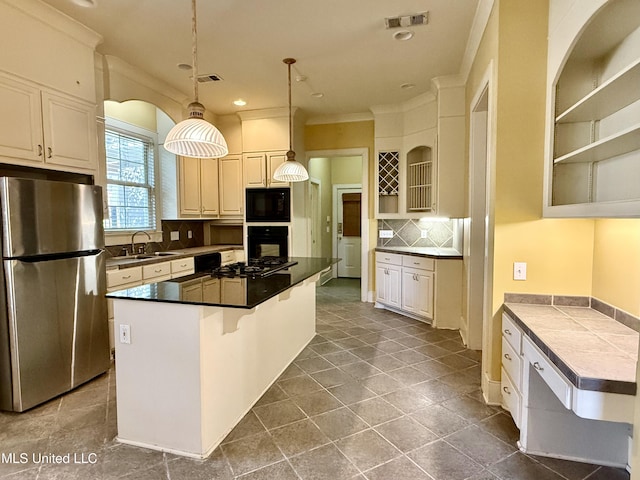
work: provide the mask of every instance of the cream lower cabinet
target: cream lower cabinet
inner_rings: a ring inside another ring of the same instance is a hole
[[[81,171],[96,174],[98,167],[98,150],[96,109],[94,105],[55,91],[41,88],[37,85],[14,76],[0,72],[0,157],[8,157],[4,162],[42,167],[51,169]]]
[[[402,256],[400,255],[376,252],[376,302],[395,308],[401,308],[402,262]]]
[[[402,309],[415,315],[427,318],[433,318],[434,299],[434,275],[435,263],[434,259],[412,256],[406,256],[402,255]]]
[[[186,157],[180,157],[179,173],[180,211],[181,216],[212,218],[227,217],[242,217],[244,200],[243,196],[242,159],[238,156],[229,156],[218,159],[198,159]]]
[[[423,321],[428,320],[433,322],[435,328],[455,329],[459,328],[461,309],[461,259],[437,259],[421,256],[376,252],[376,304]]]

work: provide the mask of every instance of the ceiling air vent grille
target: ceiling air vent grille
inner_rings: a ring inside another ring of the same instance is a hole
[[[428,25],[428,12],[423,12],[421,13],[392,17],[385,18],[385,25],[387,29],[399,28],[423,25]]]
[[[222,77],[214,73],[212,74],[199,75],[197,78],[198,82],[203,83],[210,82],[214,82],[223,81]]]

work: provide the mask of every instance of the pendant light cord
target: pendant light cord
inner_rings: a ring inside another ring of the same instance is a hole
[[[292,117],[291,82],[291,65],[297,61],[292,58],[286,58],[282,60],[288,67],[288,98],[289,120],[289,151],[293,152],[292,143],[293,132]]]
[[[197,74],[198,76],[197,53],[197,25],[196,4],[196,0],[192,0],[192,72],[193,86],[194,102],[199,102],[198,95],[198,81]]]

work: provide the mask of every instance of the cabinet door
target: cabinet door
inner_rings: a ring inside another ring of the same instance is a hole
[[[200,160],[195,158],[185,157],[180,157],[179,166],[180,210],[181,215],[200,215],[201,211],[200,186]]]
[[[235,305],[244,305],[246,301],[245,289],[246,279],[242,278],[222,278],[221,287],[221,303]]]
[[[277,181],[273,179],[273,175],[276,169],[282,164],[286,161],[286,152],[275,152],[267,154],[267,166],[268,172],[267,187],[285,187],[289,186],[289,182],[283,182]]]
[[[184,286],[181,289],[181,300],[189,302],[202,302],[203,298],[203,287],[201,281],[192,285]]]
[[[242,216],[243,212],[244,196],[244,190],[242,180],[243,165],[240,157],[229,156],[220,159],[220,215]]]
[[[85,104],[72,99],[44,91],[42,95],[42,108],[45,154],[45,163],[69,167],[74,167],[93,171],[97,171],[97,132],[96,109],[94,105]]]
[[[36,87],[0,75],[0,156],[18,158],[36,162],[43,162],[43,139],[41,115],[40,92]]]
[[[212,278],[208,280],[202,282],[202,296],[204,302],[213,303],[220,303],[221,297],[221,291],[220,287],[221,283],[219,278]]]
[[[433,273],[423,270],[408,268],[402,268],[402,309],[417,315],[430,318],[433,318]]]
[[[388,300],[388,292],[386,286],[388,282],[386,278],[387,274],[386,269],[387,265],[377,262],[376,265],[376,301],[387,304]]]
[[[390,264],[387,268],[388,273],[387,277],[388,283],[388,304],[394,307],[401,308],[401,293],[402,287],[401,268]]]
[[[204,215],[218,215],[219,211],[219,197],[218,199],[219,186],[218,159],[200,159],[200,187],[201,213]]]
[[[244,168],[244,183],[246,187],[266,187],[266,164],[265,155],[262,153],[255,153],[251,154],[245,154],[243,158]]]

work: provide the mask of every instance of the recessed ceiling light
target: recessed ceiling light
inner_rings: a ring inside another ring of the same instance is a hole
[[[399,41],[405,41],[409,40],[414,37],[414,32],[406,30],[403,30],[396,32],[393,34],[393,38]]]
[[[405,84],[401,84],[400,87],[402,89],[411,89],[415,87],[415,84],[409,83],[403,83]]]
[[[247,102],[242,99],[238,99],[233,102],[235,106],[245,106]]]
[[[72,0],[72,4],[73,3],[79,6],[87,8],[93,8],[97,7],[97,0]]]
[[[323,98],[324,94],[320,92],[315,92],[310,95],[314,98]]]
[[[193,67],[189,64],[183,63],[179,63],[178,65],[177,63],[177,68],[181,70],[191,70],[192,68]]]

